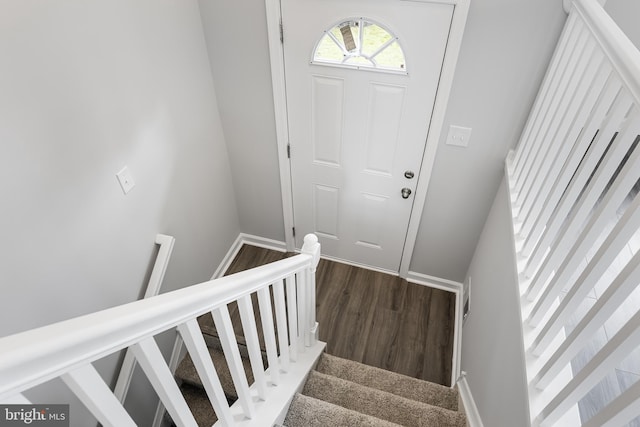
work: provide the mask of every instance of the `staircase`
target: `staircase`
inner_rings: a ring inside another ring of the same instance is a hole
[[[314,369],[309,375],[301,391],[295,395],[282,424],[287,427],[332,426],[417,426],[462,427],[467,425],[465,416],[458,404],[458,393],[455,389],[406,376],[323,353]],[[181,390],[199,426],[211,426],[218,420],[191,359],[187,354],[176,371],[176,379],[181,385]],[[202,327],[212,361],[217,370],[225,394],[230,403],[237,399],[237,394],[217,336],[206,334],[211,329]],[[245,372],[249,385],[254,381],[246,347],[239,345]],[[204,315],[198,322],[203,326],[210,323]],[[267,365],[266,355],[263,350],[263,362]],[[243,342],[243,337],[237,336],[237,342]]]

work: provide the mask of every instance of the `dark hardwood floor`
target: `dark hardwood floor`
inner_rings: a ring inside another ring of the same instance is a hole
[[[333,355],[449,386],[451,378],[455,308],[455,295],[449,292],[409,283],[397,277],[332,261],[321,260],[316,274],[317,300],[317,319],[319,323],[319,338],[327,343],[327,352]],[[253,246],[244,245],[226,272],[230,274],[285,258],[292,255]]]

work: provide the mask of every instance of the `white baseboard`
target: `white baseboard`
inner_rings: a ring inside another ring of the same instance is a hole
[[[451,292],[457,293],[462,291],[463,287],[462,283],[427,275],[425,274],[409,271],[406,280],[409,282],[421,285],[435,288]]]
[[[281,252],[286,252],[286,243],[279,241],[248,234],[240,233],[215,271],[211,279],[216,279],[222,277],[233,261],[241,248],[245,244],[264,248],[274,250]]]
[[[394,276],[398,276],[398,272],[375,267],[365,264],[355,262],[346,260],[339,258],[326,255],[321,253],[320,258],[330,261],[352,266],[369,270]]]
[[[281,252],[286,252],[287,250],[285,242],[266,238],[245,233],[241,233],[238,238],[241,238],[243,244],[245,243],[251,245],[273,250]]]
[[[457,384],[459,393],[463,404],[467,419],[469,427],[483,427],[483,423],[480,416],[479,412],[472,395],[471,391],[467,382],[466,377],[463,373]]]

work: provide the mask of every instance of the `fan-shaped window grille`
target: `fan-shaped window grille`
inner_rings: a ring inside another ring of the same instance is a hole
[[[404,52],[396,36],[390,31],[381,25],[370,20],[362,18],[354,18],[341,22],[325,32],[315,47],[312,63],[333,66],[343,66],[353,68],[373,69],[379,71],[407,73]]]

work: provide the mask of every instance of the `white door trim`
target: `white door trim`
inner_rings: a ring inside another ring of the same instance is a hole
[[[468,13],[470,0],[430,0],[435,3],[446,3],[454,6],[452,21],[430,125],[420,173],[400,266],[399,275],[404,278],[407,276],[415,244],[429,184],[444,120],[449,97]],[[292,194],[291,169],[287,151],[288,135],[284,58],[283,46],[281,42],[281,17],[280,0],[265,0],[275,115],[276,130],[285,234],[287,250],[292,251],[296,248],[293,236],[294,219]],[[404,1],[430,1],[420,0],[400,0]]]

